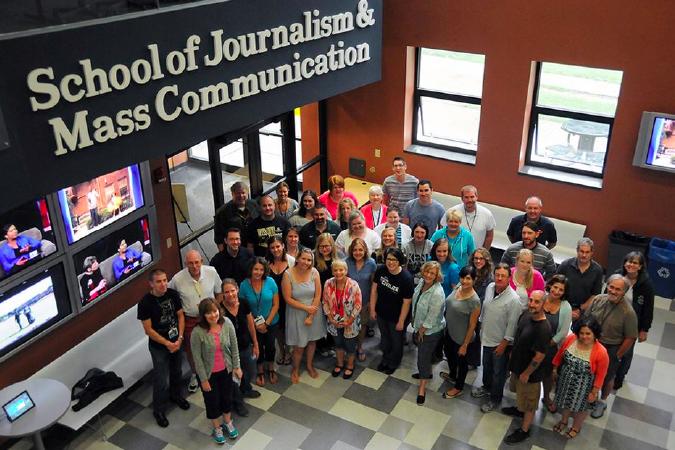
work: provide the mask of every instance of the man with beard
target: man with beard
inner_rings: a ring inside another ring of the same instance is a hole
[[[323,233],[330,233],[334,240],[335,240],[342,230],[339,225],[335,222],[327,219],[327,211],[324,205],[317,204],[314,209],[312,214],[314,220],[309,222],[303,226],[299,233],[300,243],[304,246],[313,249],[316,247],[316,238]]]
[[[594,243],[590,238],[584,237],[579,240],[576,248],[577,256],[563,261],[557,269],[557,273],[565,275],[568,280],[569,288],[565,293],[572,309],[572,320],[578,320],[583,313],[583,310],[589,306],[593,298],[601,292],[603,284],[603,269],[597,262],[592,259]]]
[[[232,184],[231,189],[232,200],[228,202],[217,210],[214,217],[214,240],[220,252],[224,247],[225,232],[231,228],[236,228],[241,231],[242,245],[246,245],[247,231],[249,223],[259,215],[258,209],[255,201],[248,198],[248,187],[242,182],[239,181]]]
[[[225,242],[225,249],[218,253],[211,259],[210,263],[216,270],[221,279],[230,277],[234,279],[237,283],[241,283],[248,275],[248,270],[254,256],[251,251],[241,246],[241,233],[239,229],[235,228],[231,228],[227,230]]]
[[[533,267],[539,271],[546,278],[554,274],[556,270],[555,262],[551,251],[545,246],[537,241],[540,231],[539,226],[533,222],[527,222],[523,225],[521,234],[522,240],[511,245],[506,249],[500,261],[507,264],[511,267],[515,266],[518,253],[521,249],[525,248],[531,250],[534,256]]]

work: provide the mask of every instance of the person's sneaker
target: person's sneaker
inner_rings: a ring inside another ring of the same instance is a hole
[[[188,387],[188,391],[191,393],[193,393],[197,392],[198,388],[199,388],[196,376],[195,374],[192,374]]]
[[[480,387],[472,389],[471,394],[472,397],[476,398],[480,398],[485,397],[489,395],[489,390],[484,387],[485,386],[480,386]]]
[[[603,416],[606,408],[607,408],[607,404],[601,400],[597,400],[593,405],[593,408],[590,414],[592,418],[599,418]]]
[[[493,402],[492,400],[488,400],[488,401],[481,405],[481,411],[484,413],[488,413],[493,411],[498,405]]]
[[[524,417],[524,413],[518,410],[518,408],[514,406],[509,406],[511,407],[503,407],[501,410],[503,414],[514,417],[518,417],[520,418]]]
[[[237,429],[232,422],[224,424],[226,428],[228,435],[229,439],[235,439],[238,437],[239,433]]]
[[[519,427],[510,434],[504,438],[504,443],[508,445],[513,445],[522,442],[527,439],[528,439],[530,435],[529,431],[525,431]]]
[[[247,391],[242,394],[244,396],[243,397],[252,399],[259,398],[261,395],[262,394],[258,391],[252,389],[248,391]]]
[[[225,439],[222,428],[218,427],[213,429],[212,434],[213,439],[217,444],[221,445],[225,443]]]

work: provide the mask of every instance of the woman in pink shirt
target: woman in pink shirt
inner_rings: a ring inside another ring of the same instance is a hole
[[[338,208],[340,201],[344,198],[350,198],[358,208],[358,202],[353,193],[345,190],[345,184],[343,176],[338,175],[334,175],[328,178],[328,182],[329,190],[319,196],[319,200],[324,204],[331,215],[331,217],[338,217]]]
[[[529,297],[532,291],[537,290],[545,291],[545,281],[541,273],[533,267],[534,254],[528,249],[521,249],[518,253],[515,267],[511,267],[511,273],[510,286],[515,290],[519,297],[523,306],[527,307]]]

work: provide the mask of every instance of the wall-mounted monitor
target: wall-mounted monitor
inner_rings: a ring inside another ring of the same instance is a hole
[[[640,129],[638,136],[634,158],[633,165],[654,170],[671,172],[675,173],[675,115],[671,114],[652,112],[643,112]]]
[[[59,264],[37,274],[29,279],[0,293],[0,358],[61,320],[71,314],[71,308],[62,265]]]
[[[77,274],[81,302],[83,306],[103,297],[114,287],[143,270],[153,260],[148,217],[146,216],[104,236],[93,244],[74,255],[75,270]]]
[[[97,231],[136,210],[144,205],[141,177],[139,165],[136,164],[98,177],[83,183],[61,189],[58,194],[60,208],[65,226],[66,236],[69,243],[73,243],[92,233]]]
[[[1,231],[0,240],[0,279],[4,279],[29,267],[43,258],[57,251],[53,228],[45,199],[39,199],[24,204],[12,210],[0,214],[0,227]]]

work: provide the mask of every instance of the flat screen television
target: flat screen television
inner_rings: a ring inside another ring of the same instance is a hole
[[[72,313],[62,265],[58,264],[37,274],[29,279],[4,291],[0,291],[0,358],[34,337],[38,335]]]
[[[65,188],[58,191],[59,204],[68,242],[72,244],[86,236],[105,227],[144,205],[141,176],[139,165],[135,164],[131,166],[102,175],[89,181]]]
[[[638,136],[634,158],[632,165],[649,169],[675,173],[675,115],[671,114],[652,112],[643,112],[640,129]]]
[[[0,214],[0,226],[2,230],[0,237],[0,280],[8,277],[25,269],[45,257],[57,251],[53,228],[45,199],[41,198],[24,204],[7,212]]]
[[[79,287],[81,304],[84,306],[104,297],[115,286],[127,280],[143,270],[153,260],[148,217],[146,216],[118,230],[111,232],[83,250],[74,255],[74,263]]]

